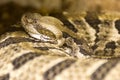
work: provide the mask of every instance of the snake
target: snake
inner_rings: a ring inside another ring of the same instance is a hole
[[[66,12],[62,12],[64,13],[56,14],[52,14],[43,16],[38,13],[24,13],[21,19],[21,24],[24,30],[25,31],[21,31],[7,32],[0,36],[0,80],[118,80],[120,79],[119,74],[120,76],[119,68],[120,64],[119,60],[120,54],[120,13],[118,12],[104,12],[98,13],[84,12],[80,14],[70,14]],[[111,76],[116,76],[114,77]]]

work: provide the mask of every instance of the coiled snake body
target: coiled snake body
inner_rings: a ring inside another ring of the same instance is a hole
[[[119,68],[120,64],[119,61],[120,53],[119,55],[120,49],[120,15],[119,13],[113,13],[105,12],[107,13],[95,14],[85,13],[77,15],[72,15],[65,13],[62,15],[51,17],[53,16],[41,16],[40,14],[36,13],[27,13],[22,16],[21,21],[22,25],[25,30],[25,31],[8,32],[8,33],[1,35],[0,40],[0,80],[118,80],[120,79],[119,74],[120,76]],[[114,76],[116,77],[111,77]]]

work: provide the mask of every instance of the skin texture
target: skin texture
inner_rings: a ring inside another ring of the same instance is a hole
[[[29,13],[25,14],[24,14],[21,20],[22,25],[26,32],[21,31],[11,32],[7,32],[7,33],[0,36],[0,62],[1,60],[0,67],[0,79],[3,80],[7,79],[10,80],[31,80],[29,79],[36,80],[64,80],[62,79],[69,80],[80,80],[78,79],[85,80],[118,80],[120,79],[119,74],[120,76],[119,69],[120,71],[119,48],[119,22],[119,15],[115,15],[111,13],[103,13],[92,16],[92,14],[88,13],[84,14],[84,16],[82,15],[77,15],[73,16],[68,14],[62,15],[63,19],[56,18],[51,16],[41,16],[40,14],[36,13]],[[56,30],[58,32],[57,33],[52,31]],[[54,29],[52,29],[48,27],[52,27]],[[32,35],[37,35],[37,37]],[[41,37],[41,35],[45,35]],[[114,75],[115,77],[111,76]]]

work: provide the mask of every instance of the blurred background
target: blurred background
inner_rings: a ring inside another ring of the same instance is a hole
[[[84,11],[97,11],[101,10],[106,11],[118,11],[119,13],[120,9],[120,4],[119,6],[120,0],[0,0],[0,34],[2,34],[8,31],[19,30],[22,28],[18,26],[17,26],[20,22],[21,16],[26,12],[37,12],[43,15],[48,15],[50,13],[60,13],[64,11],[66,11],[72,14],[76,13],[80,13]]]

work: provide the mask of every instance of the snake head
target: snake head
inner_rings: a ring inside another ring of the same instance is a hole
[[[61,32],[60,28],[64,27],[63,26],[63,23],[59,20],[56,18],[48,16],[41,16],[40,14],[36,13],[27,13],[23,15],[21,19],[21,22],[23,27],[28,34],[32,37],[45,42],[48,41],[46,42],[51,42],[56,43],[60,45],[62,45],[64,41],[62,32]]]

